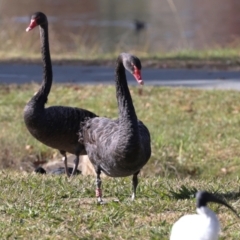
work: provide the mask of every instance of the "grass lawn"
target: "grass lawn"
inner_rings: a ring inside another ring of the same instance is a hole
[[[95,189],[93,177],[79,176],[70,181],[64,176],[38,176],[31,174],[24,174],[5,171],[0,173],[1,191],[1,200],[0,211],[1,215],[0,234],[2,239],[159,239],[164,240],[169,238],[169,233],[173,222],[185,213],[195,213],[195,200],[193,196],[196,188],[203,189],[224,194],[225,198],[239,211],[240,207],[239,199],[240,195],[238,191],[240,182],[237,178],[231,181],[224,178],[200,178],[193,180],[189,178],[180,179],[161,177],[141,177],[138,192],[138,197],[133,203],[130,199],[130,189],[131,183],[130,178],[104,179],[103,183],[105,205],[97,205],[94,196]],[[209,205],[219,216],[223,232],[220,239],[231,240],[240,240],[240,222],[235,215],[224,207],[214,204]],[[118,198],[119,202],[113,200]]]
[[[147,40],[140,44],[129,45],[128,41],[115,43],[114,49],[109,50],[102,46],[98,39],[94,39],[90,40],[91,32],[82,32],[80,28],[78,32],[70,33],[64,36],[54,34],[50,24],[49,35],[49,40],[52,59],[56,62],[69,62],[79,61],[94,64],[110,64],[114,63],[116,58],[120,52],[131,52],[140,58],[144,66],[171,67],[203,67],[207,65],[218,68],[224,68],[235,67],[239,68],[240,64],[240,43],[238,39],[223,46],[217,44],[213,46],[198,50],[192,49],[187,47],[183,48],[163,49],[165,48],[151,50],[150,44]],[[0,57],[1,61],[28,61],[40,61],[40,47],[39,30],[35,29],[29,33],[24,32],[27,25],[25,26],[19,26],[12,24],[12,28],[9,28],[9,22],[2,22],[1,27],[6,30],[0,37]],[[67,41],[64,37],[67,37]]]
[[[203,68],[207,66],[216,69],[240,69],[240,47],[234,48],[231,47],[227,48],[221,48],[219,47],[211,49],[201,50],[193,50],[187,49],[175,50],[167,52],[161,52],[151,53],[134,49],[129,49],[127,46],[124,51],[134,54],[140,58],[143,66],[146,67],[169,68]],[[74,49],[74,51],[59,51],[59,45],[56,51],[54,46],[51,52],[51,56],[55,64],[79,64],[79,63],[87,65],[113,65],[120,52],[123,52],[123,49],[116,49],[116,51],[108,53],[102,53],[95,49],[91,52],[91,48],[83,51],[83,50]],[[4,45],[0,47],[0,56],[1,62],[16,62],[18,63],[41,62],[39,51],[39,44],[33,50],[29,52],[29,46],[16,47],[15,45],[11,46],[7,52],[6,51]]]
[[[1,85],[0,90],[0,165],[3,170],[0,174],[1,201],[0,208],[1,217],[0,228],[0,235],[4,239],[117,239],[168,239],[170,228],[173,222],[183,214],[195,212],[195,201],[193,196],[196,189],[203,189],[220,193],[240,212],[239,192],[240,152],[240,93],[233,91],[208,91],[176,88],[144,87],[143,94],[139,95],[138,88],[134,87],[130,88],[138,117],[148,126],[152,137],[152,157],[141,173],[139,187],[137,191],[137,198],[135,202],[130,201],[130,178],[115,179],[109,178],[103,179],[103,190],[104,198],[109,204],[98,206],[94,197],[95,190],[94,177],[77,176],[70,181],[64,177],[38,176],[18,170],[32,171],[33,163],[39,161],[49,161],[60,156],[57,151],[49,148],[33,139],[24,126],[22,114],[24,106],[39,86],[35,84],[29,85]],[[107,86],[53,85],[52,91],[49,97],[48,106],[55,105],[66,105],[82,107],[90,110],[102,116],[117,117],[117,110],[114,86]],[[222,240],[240,239],[240,221],[226,208],[212,204],[211,208],[218,213],[222,224]],[[116,203],[111,199],[117,199],[121,202]]]

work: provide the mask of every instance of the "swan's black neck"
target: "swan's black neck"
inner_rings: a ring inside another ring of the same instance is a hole
[[[45,103],[47,102],[47,98],[51,89],[53,75],[52,74],[52,67],[50,53],[48,35],[48,25],[46,24],[42,26],[41,25],[39,26],[40,30],[41,50],[43,65],[43,80],[40,88],[31,101],[33,104],[44,108]]]
[[[138,126],[137,117],[135,111],[130,93],[127,82],[125,70],[123,63],[122,57],[120,55],[117,61],[116,72],[116,95],[118,103],[119,115],[119,119],[120,123],[124,128],[124,129],[129,131],[130,129],[129,135],[131,131],[134,134],[134,130],[138,131]]]

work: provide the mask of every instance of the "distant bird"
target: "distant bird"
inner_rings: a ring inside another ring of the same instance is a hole
[[[140,32],[141,31],[146,27],[145,22],[135,19],[134,22],[134,27],[136,32]]]
[[[126,69],[134,76],[139,84],[143,85],[143,81],[141,77],[141,61],[136,57],[126,53],[119,54],[116,64],[116,95],[118,104],[119,118],[115,120],[103,117],[92,118],[82,124],[82,132],[79,133],[81,143],[84,143],[88,156],[94,167],[97,175],[96,184],[97,185],[96,194],[99,203],[102,203],[102,196],[100,175],[102,170],[107,175],[113,177],[124,177],[133,175],[132,182],[133,189],[132,198],[133,200],[136,194],[136,190],[138,183],[138,175],[143,166],[147,163],[151,155],[151,151],[150,134],[146,126],[142,122],[138,120],[133,104],[126,77],[125,70]]]
[[[48,172],[48,174],[52,174],[57,175],[65,174],[65,168],[63,167],[59,167],[55,169],[52,169],[52,170]],[[42,174],[47,174],[46,170],[40,166],[38,167],[34,170],[35,173]],[[75,168],[68,167],[68,171],[71,175],[73,173],[73,169]],[[75,173],[74,174],[76,175],[81,174],[81,171],[77,169]]]
[[[196,193],[197,207],[197,214],[191,215],[186,215],[180,218],[173,226],[171,231],[170,240],[218,240],[219,235],[220,231],[220,224],[216,214],[207,207],[207,202],[213,202],[218,203],[224,205],[230,209],[239,217],[234,209],[224,201],[210,193],[205,191],[200,191]]]
[[[36,12],[31,18],[30,26],[25,31],[29,31],[38,26],[39,26],[40,31],[41,49],[43,65],[43,81],[40,88],[27,104],[24,109],[24,118],[25,124],[29,132],[39,141],[48,146],[59,150],[62,155],[67,175],[70,176],[67,166],[67,159],[66,152],[76,155],[75,164],[72,176],[77,169],[79,162],[79,155],[84,155],[86,152],[84,146],[78,142],[78,137],[77,133],[81,131],[80,124],[86,117],[91,118],[98,116],[90,111],[78,108],[61,106],[54,106],[46,108],[45,107],[51,89],[53,76],[52,73],[52,67],[49,47],[48,32],[48,23],[46,15],[40,12]]]

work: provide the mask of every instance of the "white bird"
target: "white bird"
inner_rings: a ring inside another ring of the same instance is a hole
[[[196,195],[197,207],[197,214],[191,215],[186,215],[182,217],[176,222],[174,224],[171,231],[170,240],[218,240],[220,232],[220,224],[216,214],[206,206],[208,202],[213,202],[218,203],[224,205],[230,209],[239,217],[237,213],[229,204],[222,200],[218,198],[212,194],[205,191],[198,191]]]

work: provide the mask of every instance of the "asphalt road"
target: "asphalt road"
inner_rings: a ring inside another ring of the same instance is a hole
[[[240,90],[240,72],[236,71],[218,70],[196,69],[158,69],[144,68],[142,71],[142,75],[145,85],[150,85],[171,86],[176,87],[178,86],[195,88],[214,89],[229,89]],[[89,84],[114,84],[114,67],[96,66],[61,65],[53,65],[54,83],[66,83]],[[20,84],[34,82],[41,82],[42,78],[42,66],[39,64],[18,64],[0,63],[0,83],[10,84],[15,83]],[[128,80],[129,84],[136,84],[135,79],[128,74]]]

